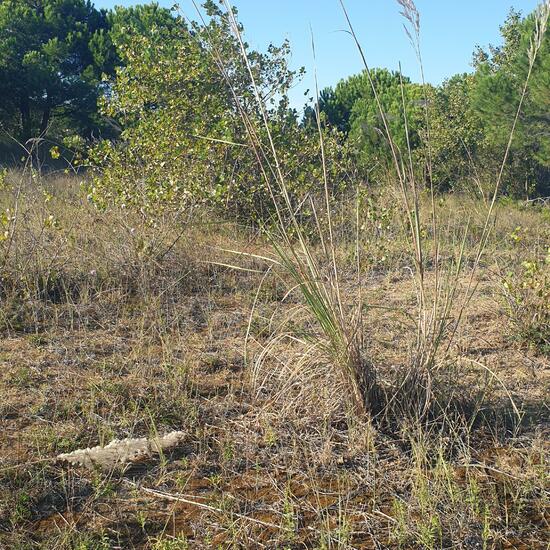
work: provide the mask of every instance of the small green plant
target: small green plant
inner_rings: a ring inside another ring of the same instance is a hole
[[[338,524],[334,529],[329,529],[321,531],[318,550],[328,550],[342,548],[349,548],[351,541],[351,527],[345,517],[341,517]]]
[[[93,490],[94,498],[97,499],[107,498],[113,496],[115,493],[115,488],[113,483],[109,479],[105,479],[100,470],[95,469],[91,478],[91,483]]]
[[[189,546],[186,536],[180,535],[182,536],[170,537],[161,537],[154,540],[152,546],[151,545],[152,550],[187,550]]]
[[[403,501],[397,498],[394,498],[392,506],[392,516],[395,521],[392,525],[392,528],[390,533],[391,539],[395,541],[398,548],[404,547],[409,538],[409,532],[406,506]]]
[[[30,369],[25,366],[20,366],[15,372],[11,382],[14,386],[25,387],[29,385],[32,381],[32,373]]]
[[[233,460],[235,456],[235,450],[231,441],[227,441],[223,443],[222,450],[222,458],[223,462],[227,464]]]
[[[79,535],[77,540],[72,544],[74,544],[73,548],[76,550],[110,550],[112,546],[109,539],[105,533],[102,533],[98,535]]]
[[[0,168],[0,190],[5,190],[3,189],[7,188],[8,182],[8,172],[7,168],[3,167],[4,168]]]
[[[422,548],[430,549],[435,549],[441,541],[442,537],[441,526],[440,521],[438,516],[434,514],[418,523],[418,542]]]
[[[480,514],[481,498],[480,493],[480,489],[478,481],[475,476],[468,476],[468,483],[465,501],[471,509],[473,514],[478,515]]]
[[[268,425],[264,428],[263,441],[265,445],[269,446],[273,446],[277,444],[278,439],[276,431],[273,427]]]
[[[136,514],[136,520],[139,525],[141,530],[144,532],[146,531],[146,525],[148,520],[148,516],[147,513],[141,510],[138,510]]]
[[[284,494],[282,524],[285,534],[285,540],[290,543],[294,540],[297,528],[296,513],[295,507],[293,501],[293,497],[290,486],[287,486]]]
[[[209,483],[216,489],[220,489],[223,481],[223,479],[222,475],[218,473],[211,474],[208,478]]]
[[[487,550],[491,535],[490,520],[490,514],[489,509],[487,505],[485,505],[483,519],[482,540],[483,546],[483,550]]]
[[[26,492],[22,492],[17,495],[15,503],[13,509],[11,513],[11,521],[13,525],[16,525],[27,520],[31,518],[31,500],[30,495]]]
[[[510,233],[509,237],[512,242],[517,244],[518,243],[523,240],[522,229],[524,229],[520,226],[518,226]]]
[[[550,247],[544,260],[531,260],[522,262],[520,268],[507,274],[502,283],[506,308],[513,330],[513,336],[521,342],[544,354],[550,353]]]

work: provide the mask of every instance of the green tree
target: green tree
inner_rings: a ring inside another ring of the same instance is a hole
[[[444,82],[440,87],[433,89],[429,97],[430,105],[430,146],[432,158],[434,185],[440,190],[448,190],[476,178],[478,174],[475,164],[478,160],[485,161],[483,153],[484,137],[481,120],[471,103],[475,88],[475,78],[472,74],[457,74]]]
[[[97,125],[96,112],[96,103],[100,88],[100,78],[108,55],[105,50],[108,46],[106,13],[95,9],[88,0],[3,0],[0,4],[0,94],[4,102],[2,123],[7,131],[13,132],[20,141],[25,142],[32,137],[43,136],[53,118],[64,118],[64,125],[69,125],[82,134],[91,134]]]
[[[476,68],[476,85],[473,95],[474,106],[482,121],[487,145],[492,152],[491,157],[501,158],[507,143],[529,67],[529,51],[535,25],[535,13],[524,18],[512,10],[501,30],[504,43],[500,48],[491,47],[489,52],[478,51],[475,58]],[[550,134],[548,130],[550,123],[550,33],[547,29],[534,66],[526,98],[520,116],[512,145],[505,183],[505,191],[515,194],[550,193]]]
[[[379,107],[367,74],[364,72],[340,81],[334,89],[328,88],[321,93],[319,105],[327,123],[346,133],[356,149],[356,156],[361,166],[373,176],[385,174],[388,170],[391,151]],[[372,69],[371,75],[390,133],[392,140],[401,154],[406,154],[409,144],[413,151],[418,149],[421,144],[420,135],[424,117],[424,93],[421,86],[413,83],[408,77],[403,77],[397,72],[384,69]],[[405,120],[409,126],[407,136]]]

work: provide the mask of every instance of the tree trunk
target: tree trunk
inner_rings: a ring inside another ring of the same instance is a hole
[[[30,105],[29,98],[23,94],[20,101],[21,127],[21,140],[24,145],[32,136]]]
[[[50,106],[46,106],[43,110],[39,133],[40,137],[44,137],[45,134],[47,130],[50,119],[51,114],[51,110]]]

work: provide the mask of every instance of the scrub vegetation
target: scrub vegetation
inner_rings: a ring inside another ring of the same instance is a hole
[[[196,548],[349,549],[548,549],[548,398],[550,383],[550,154],[548,110],[550,99],[549,0],[528,16],[512,11],[501,28],[503,44],[475,52],[473,73],[454,76],[440,86],[413,82],[399,71],[370,67],[343,1],[342,14],[365,70],[313,95],[302,116],[288,103],[287,91],[304,72],[289,70],[290,43],[257,52],[248,47],[238,13],[226,0],[197,5],[192,17],[151,4],[102,12],[83,0],[4,0],[0,5],[0,107],[2,168],[0,174],[0,549],[166,549]],[[421,65],[421,17],[412,0],[396,1]]]

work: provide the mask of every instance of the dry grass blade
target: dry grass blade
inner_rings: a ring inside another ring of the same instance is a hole
[[[192,498],[182,495],[168,493],[145,487],[129,480],[125,480],[126,484],[140,491],[158,498],[186,504],[193,506],[212,512],[225,515],[228,514],[227,510],[222,509],[205,503],[196,501],[197,497],[193,495]],[[234,512],[230,513],[230,515],[235,517],[261,526],[267,528],[279,530],[280,529],[285,529],[285,526],[278,525],[238,513]]]

